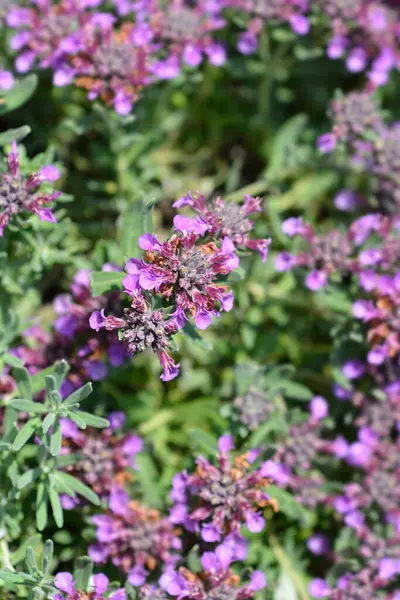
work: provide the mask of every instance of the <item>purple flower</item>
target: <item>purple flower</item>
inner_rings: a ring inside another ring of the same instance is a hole
[[[317,144],[320,151],[323,154],[332,152],[335,148],[337,144],[337,140],[335,135],[331,133],[327,133],[319,137]]]
[[[97,545],[89,547],[89,555],[97,562],[110,561],[128,575],[128,579],[135,585],[140,585],[146,577],[148,571],[152,571],[156,568],[167,568],[175,563],[180,549],[180,541],[169,519],[160,517],[157,511],[145,507],[136,502],[130,501],[129,497],[124,491],[117,487],[112,487],[109,504],[110,511],[108,514],[95,515],[92,520],[96,526]]]
[[[315,555],[320,556],[327,554],[330,548],[329,540],[327,536],[321,533],[316,533],[307,540],[307,546],[310,551]]]
[[[78,454],[79,460],[66,467],[66,471],[90,487],[102,498],[108,498],[112,489],[117,483],[121,484],[131,478],[130,469],[136,468],[135,457],[143,448],[143,440],[134,434],[123,435],[118,431],[124,423],[125,417],[124,413],[114,412],[109,415],[110,427],[100,431],[89,427],[83,432],[78,429],[76,425],[68,419],[62,419],[61,424],[65,443],[63,447],[64,454]]]
[[[273,503],[262,488],[266,486],[268,482],[263,471],[255,469],[249,462],[246,455],[232,459],[233,441],[232,436],[226,435],[220,438],[216,465],[211,464],[202,457],[198,457],[196,471],[191,475],[182,475],[174,480],[173,487],[173,498],[181,506],[186,505],[188,510],[183,512],[183,525],[187,528],[200,530],[202,539],[208,542],[219,541],[224,533],[238,534],[242,525],[246,524],[250,531],[255,533],[261,531],[265,524],[263,517],[259,513],[259,508]]]
[[[90,590],[78,590],[74,581],[71,573],[65,572],[61,572],[56,575],[54,586],[64,594],[56,594],[54,597],[55,600],[78,600],[84,597],[89,597],[85,592],[90,592],[90,597],[94,593],[93,599],[98,600],[106,600],[107,597],[110,600],[126,600],[126,593],[124,589],[120,588],[112,592],[108,590],[109,584],[109,579],[102,573],[96,574],[93,578],[93,586],[90,586]]]
[[[13,75],[9,71],[1,70],[0,70],[0,90],[10,90],[13,86],[15,81]]]
[[[303,221],[302,217],[291,217],[282,222],[282,232],[291,237],[298,235],[302,236],[306,233],[307,229]]]
[[[312,270],[306,277],[305,283],[308,289],[312,291],[316,291],[320,289],[326,285],[328,279],[327,275],[324,271]]]
[[[8,156],[8,171],[1,176],[0,197],[0,236],[3,235],[3,230],[14,217],[20,213],[31,212],[39,216],[43,220],[55,222],[55,218],[50,208],[45,206],[57,199],[62,194],[59,192],[53,192],[49,194],[45,194],[40,190],[41,184],[44,180],[42,175],[43,169],[55,169],[52,167],[43,167],[38,173],[34,173],[26,177],[20,172],[18,151],[16,142],[13,142],[11,152]]]
[[[315,598],[325,598],[330,596],[332,590],[328,584],[322,579],[316,577],[309,585],[309,591],[311,595]]]
[[[263,261],[267,259],[268,247],[271,241],[270,239],[254,239],[250,238],[249,234],[255,224],[247,217],[252,213],[261,211],[261,199],[245,195],[243,204],[240,206],[232,202],[228,202],[218,197],[211,203],[207,204],[204,196],[198,193],[192,194],[190,191],[186,196],[178,200],[174,203],[174,207],[179,208],[183,206],[191,206],[200,216],[203,223],[207,224],[209,235],[222,241],[228,238],[233,245],[232,252],[234,247],[253,250],[259,252]]]
[[[366,369],[365,364],[358,360],[350,360],[343,364],[342,369],[344,375],[350,380],[357,379],[365,373]]]
[[[238,42],[237,47],[240,52],[245,55],[249,55],[253,54],[256,50],[258,46],[258,40],[256,35],[249,31],[247,31],[240,34]]]
[[[327,417],[329,413],[329,409],[327,401],[323,397],[319,396],[315,396],[310,403],[310,407],[311,417],[313,421],[318,421]]]
[[[358,195],[350,190],[344,189],[337,193],[334,199],[334,205],[340,210],[347,212],[351,212],[360,205],[360,199]]]
[[[349,71],[356,73],[363,71],[366,67],[368,56],[366,52],[363,48],[354,48],[348,55],[346,61],[346,65]]]

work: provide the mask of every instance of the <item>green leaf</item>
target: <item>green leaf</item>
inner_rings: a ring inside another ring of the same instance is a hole
[[[62,529],[64,521],[63,511],[59,497],[57,492],[53,485],[50,485],[49,490],[49,497],[53,515],[55,521],[58,527]]]
[[[44,389],[45,385],[45,377],[53,373],[54,369],[54,365],[46,368],[39,372],[34,374],[31,378],[32,390],[34,394],[39,392]]]
[[[198,331],[191,322],[187,321],[184,326],[180,331],[183,335],[192,341],[203,345],[208,350],[212,350],[212,345],[209,341],[204,339],[198,332]]]
[[[135,457],[135,461],[138,466],[136,473],[136,477],[139,483],[141,492],[142,493],[147,504],[161,509],[163,502],[163,496],[160,488],[159,473],[151,456],[142,453]]]
[[[88,588],[89,581],[93,571],[93,561],[89,557],[85,556],[77,559],[74,570],[74,578],[76,585],[76,589],[82,592],[86,592]]]
[[[44,575],[46,575],[50,569],[53,557],[54,547],[52,540],[47,540],[45,543],[42,556],[42,561],[41,568]]]
[[[24,573],[17,573],[9,571],[0,571],[0,579],[7,583],[17,585],[32,584],[36,582],[35,578],[28,574]]]
[[[28,76],[16,81],[12,89],[5,92],[3,90],[0,94],[2,101],[0,105],[0,116],[18,108],[27,102],[34,92],[36,88],[38,80],[37,76],[34,73]]]
[[[27,547],[30,546],[36,548],[40,544],[42,537],[39,533],[31,536],[27,539],[20,545],[16,551],[11,554],[11,561],[13,565],[15,565],[22,561],[25,557]]]
[[[110,272],[104,271],[97,272],[91,272],[91,291],[93,296],[98,296],[103,294],[109,291],[114,288],[122,289],[122,281],[126,274],[126,273],[117,272],[111,271]]]
[[[68,417],[81,429],[86,429],[86,424],[78,415],[78,413],[72,412],[68,412]]]
[[[68,373],[70,369],[70,368],[68,364],[65,360],[62,360],[56,364],[54,368],[53,374],[56,380],[56,384],[58,390],[59,389],[63,381]]]
[[[27,125],[25,125],[15,129],[10,129],[0,134],[0,146],[10,145],[14,140],[18,142],[27,136],[31,132],[31,128]],[[10,364],[12,363],[7,363]],[[22,365],[17,365],[20,366]]]
[[[36,506],[36,523],[38,531],[43,531],[47,525],[48,519],[48,496],[45,482],[40,482],[37,487]]]
[[[267,440],[269,436],[272,432],[276,433],[284,433],[288,431],[288,427],[287,423],[282,416],[278,413],[273,413],[266,422],[261,425],[254,433],[252,433],[247,442],[247,446],[250,448],[257,448]]]
[[[42,429],[44,434],[46,434],[49,429],[53,425],[56,418],[56,414],[54,413],[49,413],[44,419],[42,423]]]
[[[294,148],[300,135],[304,131],[308,118],[305,114],[298,114],[286,121],[286,122],[278,131],[269,150],[269,164],[267,174],[267,179],[272,180],[280,180],[281,174],[285,169],[288,153],[293,148]]]
[[[153,219],[152,217],[153,209],[156,203],[155,199],[149,200],[141,200],[130,203],[124,212],[121,217],[120,241],[124,257],[130,258],[136,258],[142,255],[143,251],[139,248],[138,241],[141,235],[148,232],[153,232]]]
[[[26,564],[30,573],[34,574],[38,571],[38,567],[35,556],[34,551],[32,547],[28,547],[26,552],[25,559]]]
[[[37,418],[29,419],[18,433],[14,441],[13,446],[13,450],[16,451],[20,450],[28,441],[35,432],[38,427],[40,423]]]
[[[296,382],[291,381],[287,380],[282,380],[277,387],[285,396],[294,400],[303,401],[308,401],[312,399],[314,395],[310,389],[303,385]]]
[[[7,352],[3,355],[4,362],[9,365],[15,368],[20,368],[24,366],[24,364],[22,360],[15,356]],[[0,135],[0,140],[1,138],[1,133]]]
[[[14,408],[21,411],[31,414],[31,413],[36,414],[42,414],[46,413],[48,409],[42,404],[28,400],[18,398],[11,400],[9,404]]]
[[[267,494],[272,498],[276,500],[278,504],[279,511],[291,519],[299,520],[306,525],[309,526],[313,523],[314,517],[312,511],[305,508],[299,503],[295,499],[289,492],[271,484],[266,489]]]
[[[241,267],[237,267],[239,268],[234,269],[228,276],[226,280],[229,283],[236,283],[242,280],[243,280],[246,275],[246,271]]]
[[[42,475],[42,468],[34,468],[36,469],[31,469],[27,471],[22,475],[19,478],[17,484],[17,488],[20,490],[27,486],[31,484]]]
[[[210,434],[204,431],[197,429],[193,428],[189,430],[189,439],[191,444],[197,452],[203,453],[206,457],[215,456],[218,451],[218,447],[217,440]]]
[[[56,456],[60,453],[62,441],[62,433],[60,424],[58,420],[54,424],[50,440],[50,452],[52,456]]]
[[[17,384],[18,389],[23,399],[27,400],[32,401],[33,397],[33,394],[31,382],[27,369],[23,368],[15,368],[14,373]]]
[[[56,377],[53,375],[46,375],[45,378],[45,383],[46,391],[49,396],[52,392],[56,392],[58,389]]]
[[[9,406],[5,409],[5,411],[3,424],[4,430],[4,434],[7,435],[11,433],[12,431],[17,429],[16,424],[17,424],[18,416],[18,411],[17,411]]]
[[[87,486],[77,479],[67,473],[59,472],[57,475],[57,480],[65,481],[68,486],[73,490],[88,500],[95,505],[100,506],[100,500],[96,493]]]
[[[74,404],[79,404],[87,397],[92,393],[93,388],[92,383],[88,382],[82,387],[76,390],[63,401],[63,407],[68,407]]]
[[[84,421],[87,426],[98,428],[105,428],[109,427],[110,423],[107,419],[92,414],[84,411],[80,411],[76,414]]]

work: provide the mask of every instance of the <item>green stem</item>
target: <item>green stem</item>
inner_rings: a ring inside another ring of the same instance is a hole
[[[306,584],[303,578],[298,572],[288,556],[284,550],[280,545],[274,535],[269,535],[269,541],[272,550],[283,571],[286,572],[292,581],[296,589],[301,600],[309,600],[309,596]]]
[[[11,562],[11,558],[8,546],[7,541],[4,539],[5,532],[2,530],[0,530],[0,538],[3,538],[0,542],[0,548],[1,560],[4,567],[4,568],[12,571],[16,571],[15,570]]]
[[[260,42],[259,46],[260,50],[260,57],[264,66],[264,70],[259,90],[259,112],[263,126],[268,128],[270,109],[270,101],[272,81],[271,74],[271,57],[270,44],[268,32],[265,26],[260,37]]]

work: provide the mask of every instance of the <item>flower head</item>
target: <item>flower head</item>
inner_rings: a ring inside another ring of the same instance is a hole
[[[178,505],[187,507],[183,512],[183,524],[190,529],[200,530],[203,539],[210,542],[219,540],[229,532],[239,533],[241,526],[245,523],[251,532],[260,532],[264,526],[264,520],[259,510],[269,505],[276,507],[274,503],[263,489],[267,486],[268,480],[261,471],[256,469],[249,463],[247,455],[239,456],[232,460],[230,453],[233,448],[233,441],[230,435],[220,437],[217,459],[217,466],[212,464],[202,457],[197,458],[197,467],[193,475],[187,475],[179,480],[179,495],[176,496]]]
[[[31,212],[38,215],[41,220],[48,221],[54,223],[56,220],[51,209],[48,205],[60,196],[62,192],[57,192],[45,193],[41,188],[42,184],[47,181],[54,181],[56,177],[56,172],[59,177],[58,170],[51,166],[42,168],[39,172],[33,173],[27,177],[22,174],[20,169],[18,151],[16,142],[13,142],[11,151],[8,156],[8,171],[1,176],[0,183],[0,237],[3,233],[3,230],[16,215],[22,213]]]
[[[168,518],[162,518],[158,511],[146,508],[135,501],[130,501],[129,497],[121,488],[114,486],[111,491],[108,513],[94,516],[93,521],[96,526],[97,543],[89,548],[89,554],[95,562],[104,562],[109,560],[124,572],[128,574],[128,580],[134,585],[140,585],[145,582],[148,572],[160,567],[170,566],[175,564],[180,548],[180,540],[172,524]]]
[[[67,572],[59,572],[55,578],[55,587],[59,590],[56,594],[52,596],[53,600],[126,600],[126,594],[125,589],[121,588],[113,591],[109,590],[109,580],[104,574],[100,573],[93,577],[93,584],[86,590],[79,590],[76,588],[76,584],[71,573]]]

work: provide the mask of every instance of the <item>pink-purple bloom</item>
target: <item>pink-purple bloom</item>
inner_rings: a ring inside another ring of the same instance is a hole
[[[0,236],[2,236],[4,230],[8,223],[18,215],[30,212],[39,216],[41,220],[48,221],[55,224],[56,220],[51,208],[51,203],[61,195],[61,192],[53,191],[49,193],[42,188],[42,184],[46,182],[53,182],[57,177],[54,176],[59,172],[55,167],[51,166],[44,167],[38,172],[25,176],[21,170],[19,162],[19,156],[16,142],[13,142],[11,151],[8,155],[8,170],[1,176],[0,191]]]

